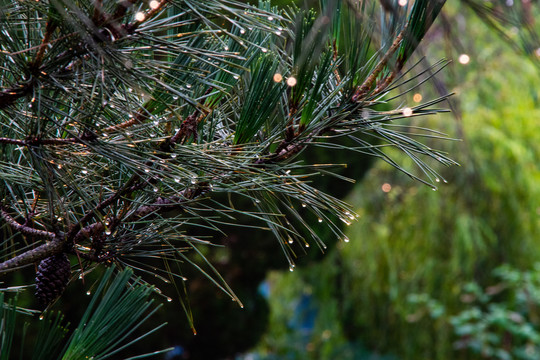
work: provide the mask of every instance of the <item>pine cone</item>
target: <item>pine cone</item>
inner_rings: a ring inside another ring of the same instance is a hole
[[[66,254],[60,253],[49,257],[41,261],[38,267],[36,278],[36,290],[35,295],[39,303],[44,310],[52,301],[62,294],[67,285],[71,270],[70,262]]]

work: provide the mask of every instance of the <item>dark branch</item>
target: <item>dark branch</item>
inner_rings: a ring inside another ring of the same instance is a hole
[[[56,237],[56,234],[51,232],[46,231],[32,228],[31,227],[20,224],[12,217],[9,214],[3,206],[0,206],[0,215],[4,220],[8,224],[15,230],[21,233],[29,236],[53,239]]]
[[[27,95],[31,93],[33,88],[33,82],[28,82],[23,84],[7,89],[0,91],[0,110],[6,108],[14,103],[18,99]]]
[[[0,275],[16,270],[21,267],[27,265],[40,261],[52,255],[62,252],[64,248],[65,242],[63,238],[59,237],[53,239],[53,240],[37,247],[37,248],[27,251],[4,262],[0,264]]]

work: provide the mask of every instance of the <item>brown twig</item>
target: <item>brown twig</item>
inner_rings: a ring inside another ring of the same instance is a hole
[[[34,84],[33,82],[27,82],[24,84],[20,84],[11,88],[6,89],[0,92],[0,110],[4,109],[12,104],[18,99],[25,96],[31,92],[33,88]]]
[[[119,124],[110,126],[100,130],[105,133],[110,133],[118,130],[127,128],[144,122],[150,118],[150,114],[152,110],[150,107],[150,102],[147,102],[140,110],[136,112],[132,119]]]
[[[43,230],[35,229],[18,223],[14,218],[10,216],[6,209],[2,206],[0,206],[0,215],[4,220],[8,224],[14,229],[19,232],[26,235],[36,237],[52,239],[56,238],[57,235],[55,233]]]
[[[29,138],[24,140],[7,138],[3,137],[0,137],[0,143],[18,145],[22,146],[41,145],[61,145],[78,143],[82,143],[82,140],[75,138],[53,138],[47,139],[33,138]]]
[[[352,101],[355,102],[362,100],[372,87],[380,73],[381,73],[388,63],[390,59],[394,54],[400,46],[408,27],[409,26],[405,25],[383,57],[372,71],[370,75],[356,91],[352,98]],[[381,89],[378,87],[380,93]]]
[[[46,25],[45,33],[37,53],[32,65],[36,70],[41,66],[42,62],[46,49],[50,42],[50,38],[57,27],[57,22],[53,19],[49,19]]]
[[[178,131],[175,135],[171,137],[170,141],[170,145],[174,145],[180,142],[185,142],[192,135],[196,141],[197,137],[197,129],[198,123],[197,118],[197,114],[193,113],[186,118],[181,125],[180,129]]]
[[[82,228],[82,225],[94,217],[97,213],[99,211],[110,205],[119,198],[127,193],[127,190],[132,189],[132,186],[139,177],[137,174],[134,174],[123,187],[118,190],[117,192],[101,202],[93,209],[87,212],[78,222],[72,226],[66,236],[66,241],[72,241],[76,236]]]
[[[0,143],[17,145],[24,146],[28,145],[26,144],[28,143],[24,140],[15,139],[0,137]]]
[[[63,237],[55,237],[53,240],[41,245],[34,249],[27,251],[4,262],[0,263],[0,275],[2,275],[12,271],[14,271],[23,266],[38,262],[52,255],[59,253],[63,251],[65,243]]]

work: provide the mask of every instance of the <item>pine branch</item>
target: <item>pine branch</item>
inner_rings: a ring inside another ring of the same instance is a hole
[[[53,33],[57,29],[57,25],[56,20],[50,19],[46,25],[45,33],[35,58],[31,66],[36,69],[40,68],[47,47],[50,43],[50,39]]]
[[[372,87],[380,73],[384,70],[391,58],[399,48],[402,42],[405,33],[406,33],[408,26],[406,25],[396,37],[392,44],[383,57],[372,71],[369,76],[364,82],[356,91],[352,98],[353,102],[363,101],[362,100]],[[393,80],[397,72],[402,68],[403,64],[398,62],[396,69],[392,70],[391,74],[385,78],[381,84],[372,92],[372,95],[376,95],[385,89]]]
[[[133,33],[142,23],[151,19],[158,14],[169,1],[167,0],[162,0],[157,7],[146,12],[143,20],[135,20],[130,23],[122,25],[122,31],[118,31],[108,23],[105,29],[112,30],[114,30],[115,37],[112,39],[108,36],[106,30],[102,34],[101,39],[108,39],[114,41],[120,40]],[[26,96],[32,93],[36,84],[35,78],[30,81],[25,81],[8,89],[0,90],[0,111],[15,103],[18,99]],[[46,31],[33,64],[33,73],[37,74],[41,73],[42,62],[44,53],[48,45],[51,41],[51,36],[57,26],[56,21],[50,20],[47,24]],[[73,60],[77,57],[84,58],[92,47],[82,47],[78,46],[76,50],[70,50],[58,57],[61,58],[70,55]],[[66,67],[58,70],[58,74],[64,74],[69,72],[75,65],[70,61]],[[123,2],[118,5],[118,9],[125,9],[116,12],[125,16],[125,11],[129,6],[125,7]],[[99,27],[99,24],[93,24]],[[84,49],[82,53],[80,49]],[[127,3],[132,3],[130,0]]]
[[[34,82],[25,82],[16,86],[0,91],[0,111],[15,103],[15,101],[30,94],[31,94],[34,86]]]
[[[0,143],[17,145],[24,146],[28,146],[51,145],[60,145],[75,144],[77,143],[82,144],[84,140],[75,138],[57,138],[55,139],[51,138],[45,139],[41,139],[36,137],[32,137],[25,140],[13,139],[1,137],[0,139]]]
[[[109,3],[98,0],[88,3],[63,2],[57,30],[43,23],[46,13],[36,12],[33,43],[7,47],[10,58],[4,57],[9,89],[0,92],[0,114],[14,125],[1,127],[0,150],[16,146],[14,151],[5,151],[0,166],[0,178],[14,190],[0,190],[5,204],[25,204],[44,216],[44,228],[55,229],[38,248],[0,264],[1,273],[61,252],[72,253],[97,264],[107,261],[130,262],[131,256],[172,257],[198,241],[189,230],[196,228],[224,231],[223,224],[236,224],[238,214],[263,221],[254,226],[271,230],[282,245],[291,237],[305,244],[307,235],[318,239],[310,224],[293,207],[301,202],[318,217],[328,220],[332,230],[339,238],[342,231],[328,219],[347,217],[351,210],[348,205],[306,184],[309,172],[320,173],[318,166],[290,161],[308,146],[318,146],[320,137],[327,137],[329,146],[340,147],[334,138],[368,133],[405,152],[422,167],[421,155],[446,161],[440,153],[385,125],[403,116],[399,108],[383,112],[374,110],[371,97],[390,90],[405,61],[399,50],[407,40],[403,17],[403,29],[373,68],[373,31],[356,16],[349,16],[350,24],[333,24],[331,7],[318,20],[316,11],[299,14],[301,24],[295,30],[265,3],[259,8],[219,0],[170,2],[162,1],[136,10],[133,0]],[[31,220],[21,226],[5,211],[0,218],[17,232],[32,234]],[[225,195],[254,201],[254,208],[237,207],[219,199]],[[0,40],[18,33],[20,20],[1,26]],[[379,146],[362,145],[365,151],[384,158]],[[30,74],[26,84],[16,85],[18,74]],[[417,106],[414,115],[437,112]],[[296,230],[287,219],[295,218],[304,227]],[[349,28],[347,36],[341,39],[337,28]],[[31,103],[15,102],[31,93]],[[422,35],[423,26],[416,26],[415,39]],[[342,49],[352,38],[355,49]],[[166,5],[177,6],[174,11],[163,13]],[[389,68],[398,51],[397,66]],[[366,9],[353,6],[363,17]],[[38,53],[31,60],[29,49]]]
[[[23,253],[1,263],[0,264],[0,276],[16,270],[27,265],[38,262],[52,255],[64,252],[65,242],[62,237],[55,237],[50,241],[41,245],[34,249],[26,251]]]
[[[44,238],[53,239],[58,236],[54,233],[47,231],[36,229],[20,224],[12,217],[8,213],[4,206],[0,205],[0,215],[9,226],[20,233],[38,238]]]
[[[22,266],[40,261],[52,255],[64,252],[73,244],[89,238],[92,236],[98,236],[114,226],[118,226],[122,223],[134,222],[141,218],[145,218],[152,214],[157,214],[164,211],[169,211],[181,207],[185,202],[193,200],[208,191],[208,184],[204,183],[200,183],[196,187],[184,190],[180,196],[175,196],[168,198],[158,198],[153,204],[141,206],[128,216],[122,219],[118,217],[111,217],[107,221],[114,225],[110,227],[106,227],[103,222],[97,222],[81,228],[81,224],[89,220],[99,211],[109,206],[122,195],[125,195],[129,191],[135,191],[139,187],[130,185],[135,181],[133,176],[133,180],[128,182],[124,188],[120,190],[113,196],[105,200],[96,206],[92,211],[88,213],[75,225],[70,230],[66,235],[58,235],[53,233],[24,226],[16,222],[7,212],[3,207],[0,207],[0,214],[8,224],[16,230],[24,234],[39,237],[45,237],[52,240],[34,249],[19,255],[0,264],[0,274],[4,274]],[[97,257],[91,257],[95,260],[101,260]]]

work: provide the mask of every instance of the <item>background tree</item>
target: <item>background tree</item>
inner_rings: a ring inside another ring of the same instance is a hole
[[[36,269],[36,293],[40,308],[49,308],[71,279],[91,279],[103,265],[134,269],[139,278],[132,278],[132,284],[174,283],[182,294],[187,263],[195,268],[242,307],[241,300],[205,256],[213,238],[237,226],[244,217],[257,221],[252,227],[272,233],[293,270],[296,254],[308,247],[328,247],[311,225],[310,216],[328,227],[335,237],[348,241],[336,221],[348,223],[357,216],[346,203],[312,185],[313,176],[335,174],[335,165],[299,160],[298,155],[314,148],[343,149],[382,158],[430,187],[440,176],[424,159],[448,165],[455,164],[445,154],[419,142],[416,137],[443,137],[438,133],[394,121],[441,112],[433,107],[446,97],[406,107],[398,99],[428,79],[431,73],[419,70],[414,82],[401,76],[404,67],[442,7],[445,1],[394,2],[394,12],[382,11],[376,2],[322,1],[318,11],[291,9],[283,12],[262,2],[257,7],[231,1],[126,1],[3,1],[0,8],[0,151],[1,235],[3,251],[0,273],[17,272],[7,285],[17,284],[16,277]],[[422,177],[398,165],[383,150],[389,146],[405,152],[422,171]],[[77,351],[78,356],[104,356],[119,349],[113,348]],[[134,302],[126,295],[118,300],[127,313]],[[101,309],[110,310],[109,294],[104,296]],[[66,344],[61,353],[69,359],[71,346]],[[406,91],[387,95],[402,84]],[[437,63],[430,71],[438,72],[445,64]],[[137,296],[144,300],[146,291]],[[373,21],[379,13],[381,22]]]

